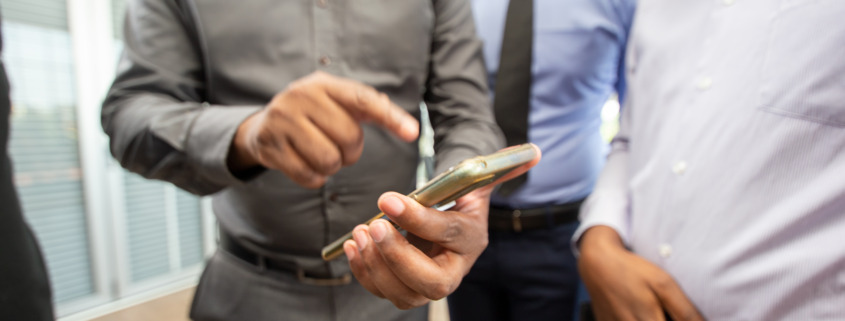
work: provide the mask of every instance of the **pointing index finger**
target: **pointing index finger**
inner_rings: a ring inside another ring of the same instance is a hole
[[[373,88],[355,81],[330,76],[325,78],[325,89],[326,93],[359,121],[370,121],[390,131],[403,140],[410,142],[416,139],[419,134],[419,124],[416,118],[395,104],[384,94],[377,91]]]

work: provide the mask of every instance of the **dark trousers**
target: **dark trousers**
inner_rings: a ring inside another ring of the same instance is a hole
[[[555,227],[518,232],[504,232],[490,231],[490,243],[456,291],[447,298],[452,321],[467,321],[528,320],[532,321],[551,320],[571,320],[574,316],[580,279],[577,271],[576,260],[571,249],[570,240],[579,222],[575,222]]]

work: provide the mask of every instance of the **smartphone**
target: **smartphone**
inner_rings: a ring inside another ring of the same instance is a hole
[[[425,207],[438,207],[448,204],[478,188],[488,185],[520,166],[530,162],[539,156],[533,144],[528,143],[504,149],[492,154],[471,158],[464,161],[435,177],[423,186],[407,195]],[[343,243],[347,240],[352,239],[352,231],[328,245],[322,249],[322,258],[327,261],[332,260],[343,254]],[[368,224],[377,219],[383,218],[387,219],[384,213],[380,213],[363,224]],[[395,223],[391,222],[395,227],[400,228]]]

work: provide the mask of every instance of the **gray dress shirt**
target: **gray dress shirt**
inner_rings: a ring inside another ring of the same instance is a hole
[[[481,56],[481,44],[475,35],[469,4],[463,0],[342,1],[310,0],[197,1],[139,0],[129,2],[125,30],[125,49],[115,81],[104,104],[102,115],[103,126],[111,139],[111,151],[125,168],[149,178],[165,180],[196,194],[214,194],[213,207],[223,229],[254,250],[273,258],[290,260],[307,269],[338,276],[349,270],[345,259],[323,265],[319,249],[378,212],[375,200],[385,191],[409,192],[413,188],[417,156],[416,144],[405,143],[377,127],[364,125],[364,154],[356,164],[342,169],[320,189],[302,189],[279,171],[266,171],[249,181],[241,181],[229,172],[225,161],[236,127],[248,116],[260,110],[276,94],[293,81],[318,70],[360,81],[385,93],[405,110],[418,115],[418,102],[427,101],[435,133],[438,167],[441,171],[463,159],[495,151],[502,146],[501,134],[495,125],[486,93],[485,72]]]
[[[641,0],[638,5],[627,55],[628,94],[619,135],[593,195],[585,205],[578,237],[587,228],[602,224],[615,228],[634,252],[669,272],[708,320],[845,320],[845,22],[845,0],[713,0],[703,1]]]

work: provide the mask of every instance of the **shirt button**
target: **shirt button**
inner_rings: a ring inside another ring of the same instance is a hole
[[[735,0],[723,0],[723,4],[726,6],[730,6],[734,4],[735,2]]]
[[[331,60],[328,56],[321,56],[319,59],[319,63],[323,66],[327,66],[331,64],[332,61]]]
[[[687,168],[687,163],[683,161],[678,161],[672,168],[672,170],[675,174],[680,175],[684,174]]]
[[[658,249],[659,253],[659,255],[663,258],[669,258],[672,254],[672,249],[671,245],[667,244],[661,244]]]
[[[317,0],[317,2],[318,6],[322,8],[326,8],[327,6],[327,0]]]
[[[701,90],[705,90],[709,89],[712,85],[712,78],[708,77],[702,77],[699,81],[697,85],[697,87]]]

